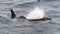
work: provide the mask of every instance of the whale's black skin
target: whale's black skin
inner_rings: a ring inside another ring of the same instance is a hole
[[[27,19],[23,16],[20,16],[20,18],[25,19]]]
[[[16,16],[16,15],[13,10],[12,8],[11,11],[11,18],[15,18]]]
[[[51,18],[47,18],[35,19],[26,19],[26,17],[22,16],[18,17],[24,19],[31,21],[41,21],[52,20]],[[16,16],[16,15],[13,10],[12,8],[11,11],[11,18],[15,18]]]
[[[26,20],[33,21],[41,21],[52,20],[51,18],[43,18],[41,19],[28,19]]]

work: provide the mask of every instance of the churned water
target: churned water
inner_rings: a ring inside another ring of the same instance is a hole
[[[42,2],[32,2],[21,4],[17,2],[13,2],[13,0],[8,0],[10,1],[6,0],[0,0],[0,34],[60,34],[60,1],[50,1],[46,2],[48,1]],[[44,15],[52,19],[51,21],[30,21],[23,19],[20,18],[14,19],[9,18],[11,17],[10,14],[10,9],[12,8],[18,17],[19,16],[24,15],[24,16],[29,13],[33,8],[34,10],[34,6],[35,7],[43,8],[44,9],[46,14]],[[1,18],[1,16],[2,16],[2,17]]]

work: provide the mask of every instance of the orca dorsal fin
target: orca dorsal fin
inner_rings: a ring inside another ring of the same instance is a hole
[[[11,11],[11,18],[15,18],[16,16],[16,15],[13,10],[12,8]]]

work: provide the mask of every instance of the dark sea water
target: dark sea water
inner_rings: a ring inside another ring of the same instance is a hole
[[[41,2],[31,2],[22,4],[17,1],[18,2],[11,0],[7,1],[9,0],[0,0],[0,16],[3,16],[1,17],[0,18],[0,34],[60,34],[60,1],[49,1],[47,2],[48,1],[43,2],[45,1]],[[45,10],[46,16],[52,19],[51,21],[30,21],[23,19],[20,18],[14,19],[9,18],[11,17],[10,14],[10,9],[12,8],[18,17],[19,16],[24,15],[24,17],[27,13],[31,12],[29,11],[35,8],[33,7],[37,7],[42,8]]]

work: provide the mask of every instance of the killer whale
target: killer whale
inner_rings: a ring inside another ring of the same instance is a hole
[[[31,21],[41,21],[52,20],[51,18],[45,17],[47,18],[35,19],[28,19],[24,16],[19,16],[19,18],[25,19]],[[16,17],[16,15],[13,10],[12,8],[11,11],[11,17],[12,19]],[[17,18],[18,18],[18,17],[17,16]]]

